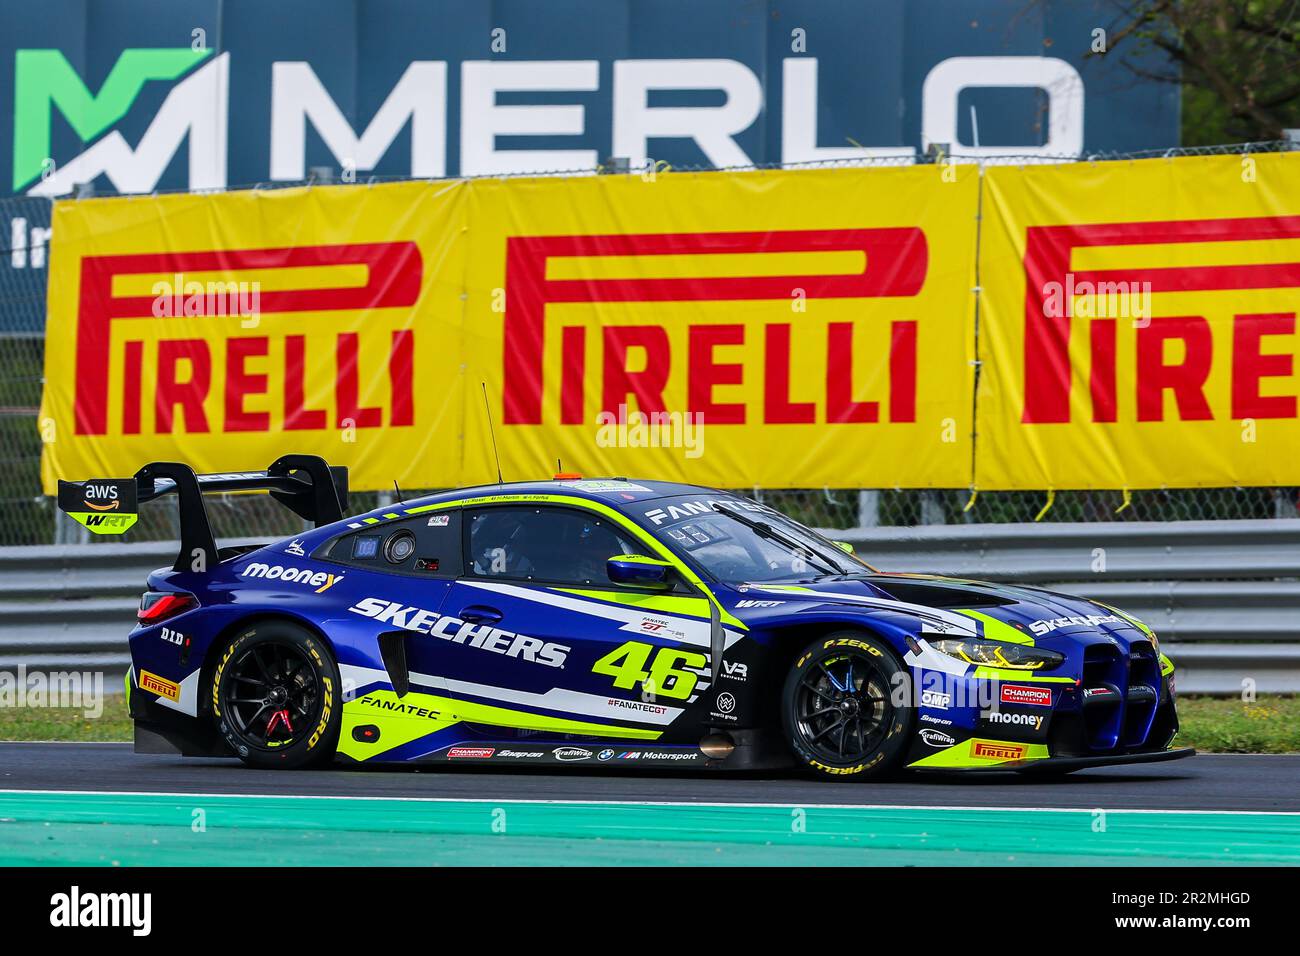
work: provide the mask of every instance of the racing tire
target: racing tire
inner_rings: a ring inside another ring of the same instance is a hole
[[[267,769],[298,769],[323,764],[334,756],[341,724],[341,683],[337,664],[327,644],[307,629],[286,621],[262,621],[240,630],[220,652],[211,683],[211,709],[219,734],[246,765]]]
[[[863,631],[835,631],[810,643],[796,659],[785,679],[780,708],[786,738],[799,763],[823,778],[838,780],[879,779],[900,768],[915,724],[914,708],[894,699],[899,674],[907,673],[903,664],[887,643]]]

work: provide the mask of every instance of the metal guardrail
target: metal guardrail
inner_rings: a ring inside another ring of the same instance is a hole
[[[917,571],[994,581],[1029,583],[1104,601],[1134,614],[1150,624],[1177,665],[1180,692],[1238,694],[1248,677],[1258,692],[1300,692],[1300,520],[1135,523],[964,525],[838,530],[827,534],[853,543],[865,560],[886,571]],[[126,639],[147,573],[174,560],[174,543],[144,543],[0,548],[0,670],[101,670],[120,675],[127,665]]]
[[[1177,665],[1179,692],[1236,695],[1250,679],[1258,693],[1300,693],[1300,520],[1270,520],[1048,524],[962,525],[842,530],[827,534],[852,543],[863,558],[885,571],[920,571],[990,581],[1027,583],[1102,601],[1122,609],[1150,624]]]

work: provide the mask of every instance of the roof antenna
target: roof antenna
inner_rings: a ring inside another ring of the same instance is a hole
[[[397,500],[399,504],[404,504],[404,500],[400,491],[400,488],[396,479],[394,479],[393,483]]]
[[[501,471],[500,463],[495,438],[489,402],[485,382],[481,382],[490,437],[497,470],[499,485],[504,483]]]

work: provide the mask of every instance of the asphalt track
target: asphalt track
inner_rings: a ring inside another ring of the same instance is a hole
[[[1163,764],[1085,770],[1063,779],[1043,780],[1015,775],[914,775],[883,783],[828,783],[787,774],[733,776],[584,769],[563,774],[490,768],[336,769],[302,772],[255,771],[227,761],[133,754],[129,744],[0,743],[0,863],[94,865],[283,863],[444,864],[631,863],[652,864],[1041,864],[1072,865],[1300,864],[1300,756],[1203,755]]]

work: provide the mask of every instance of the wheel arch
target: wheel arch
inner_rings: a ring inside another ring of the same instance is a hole
[[[761,725],[766,730],[781,733],[781,695],[786,675],[800,653],[812,642],[831,633],[853,630],[861,631],[891,646],[902,660],[905,652],[900,646],[900,642],[883,627],[868,618],[854,617],[850,618],[821,618],[806,623],[793,622],[770,628],[771,637],[763,670],[763,680],[758,692],[759,709]]]
[[[213,638],[200,670],[197,715],[202,716],[211,714],[211,683],[220,652],[237,632],[252,625],[265,622],[280,622],[296,625],[308,631],[327,646],[337,662],[338,652],[333,642],[320,626],[310,619],[288,611],[259,609],[250,611],[225,624]]]

